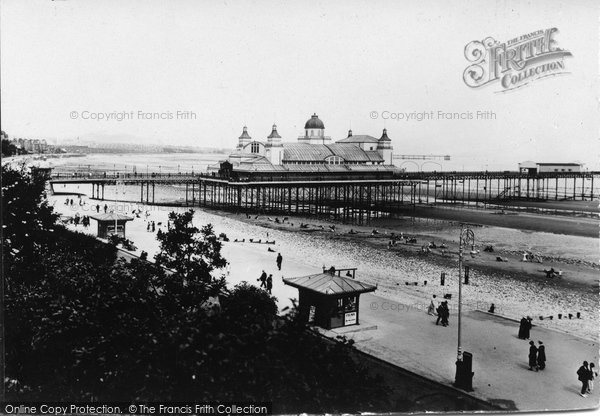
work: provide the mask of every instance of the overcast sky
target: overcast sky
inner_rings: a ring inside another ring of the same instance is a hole
[[[314,111],[325,122],[326,134],[337,140],[346,136],[350,125],[355,134],[368,134],[379,137],[386,126],[397,154],[448,154],[471,161],[478,167],[490,164],[513,168],[519,160],[581,162],[591,169],[599,170],[598,61],[599,17],[597,1],[297,1],[215,2],[183,1],[13,1],[0,2],[2,129],[12,137],[63,139],[73,138],[114,140],[120,138],[141,142],[224,147],[234,147],[244,124],[254,139],[265,139],[275,122],[285,140],[295,140]],[[511,92],[499,93],[500,84],[472,90],[463,82],[465,44],[491,36],[501,42],[551,26],[560,29],[554,36],[558,46],[574,54],[564,62],[568,74],[544,78]],[[384,112],[441,111],[449,112],[493,111],[496,120],[435,120],[411,121],[382,120]],[[84,113],[132,112],[135,120],[81,120]],[[174,120],[138,120],[138,111],[172,113]],[[196,119],[176,120],[177,111],[194,111]]]

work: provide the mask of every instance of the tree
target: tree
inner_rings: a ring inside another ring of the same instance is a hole
[[[53,240],[51,236],[57,227],[56,221],[60,215],[55,214],[45,199],[45,178],[36,175],[32,175],[24,165],[16,169],[4,164],[1,169],[1,179],[2,185],[0,194],[2,202],[2,253],[6,268],[13,262],[21,262],[34,261],[36,248]]]
[[[199,229],[193,225],[194,210],[190,210],[181,214],[174,212],[169,213],[170,229],[166,232],[158,231],[157,238],[160,243],[160,251],[155,257],[155,261],[158,266],[174,271],[168,280],[168,288],[182,295],[186,294],[188,302],[199,304],[208,299],[208,297],[218,295],[225,286],[224,276],[215,276],[213,272],[226,266],[227,262],[221,255],[221,249],[222,245],[215,235],[211,224],[206,225]],[[198,296],[188,296],[192,293]],[[193,291],[189,288],[199,289]]]
[[[7,139],[3,138],[2,137],[1,144],[1,152],[2,156],[12,156],[18,154],[18,150],[16,146]]]

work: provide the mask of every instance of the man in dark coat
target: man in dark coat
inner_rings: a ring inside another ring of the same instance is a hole
[[[262,273],[257,281],[259,281],[261,282],[260,287],[262,288],[266,288],[266,284],[267,276],[266,272],[263,269]]]
[[[537,362],[539,370],[544,370],[545,368],[546,357],[545,352],[545,346],[544,346],[542,341],[538,341],[539,345],[538,349]]]
[[[587,392],[589,384],[590,376],[591,376],[590,371],[588,367],[588,362],[584,361],[582,366],[578,369],[577,373],[578,377],[578,380],[582,382],[581,395],[583,397],[587,397]]]
[[[530,341],[529,356],[529,370],[534,371],[532,370],[538,371],[537,364],[537,353],[538,351],[533,341]]]
[[[449,324],[448,320],[449,318],[449,309],[447,301],[443,301],[445,302],[442,302],[442,325],[444,326],[448,326]]]
[[[282,258],[281,254],[279,253],[278,253],[276,261],[277,266],[279,270],[281,270]]]
[[[266,289],[269,294],[271,294],[273,284],[272,279],[272,274],[269,274],[269,275],[266,280]]]

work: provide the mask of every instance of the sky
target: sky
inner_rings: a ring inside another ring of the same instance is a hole
[[[464,167],[515,169],[518,162],[583,162],[588,169],[600,170],[598,81],[599,9],[595,1],[304,1],[219,2],[215,1],[116,1],[54,0],[35,1],[1,0],[0,5],[0,76],[2,129],[11,137],[46,138],[51,143],[71,139],[208,146],[233,148],[245,124],[254,139],[264,140],[275,122],[284,141],[295,141],[314,112],[325,122],[326,134],[335,140],[347,137],[347,131],[379,137],[386,127],[396,154],[447,154]],[[565,74],[543,78],[506,93],[498,82],[479,88],[468,88],[462,76],[469,63],[464,55],[467,43],[491,37],[502,43],[519,36],[555,27],[554,41],[573,55],[564,59]],[[436,118],[399,120],[397,114],[433,112]],[[472,114],[472,119],[440,120],[438,112]],[[477,111],[494,113],[493,119],[476,119]]]

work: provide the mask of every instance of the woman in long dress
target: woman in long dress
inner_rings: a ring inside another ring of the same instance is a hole
[[[521,339],[525,339],[525,328],[527,324],[527,319],[526,321],[525,317],[522,317],[521,321],[520,319],[520,325],[518,334],[518,338]]]
[[[533,341],[530,341],[529,356],[529,370],[533,370],[538,371],[537,366],[537,353],[538,351]]]
[[[539,345],[537,355],[537,362],[539,370],[543,370],[545,367],[546,358],[545,351],[545,346],[544,346],[542,341],[538,341]]]

